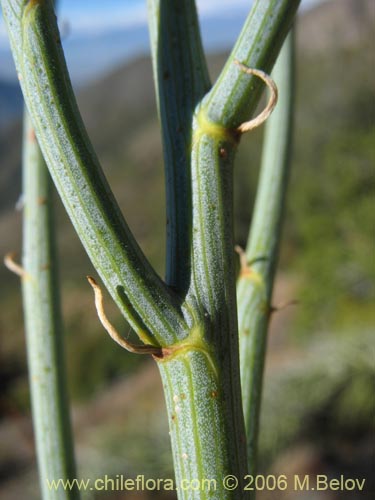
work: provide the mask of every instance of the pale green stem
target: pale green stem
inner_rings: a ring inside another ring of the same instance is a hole
[[[191,253],[190,245],[191,235],[191,195],[190,158],[193,116],[195,108],[210,88],[208,73],[202,47],[194,0],[148,0],[149,22],[152,57],[158,109],[162,130],[164,157],[165,161],[167,209],[166,282],[182,295],[186,295],[190,279]]]
[[[240,481],[239,490],[244,486],[243,478],[247,470],[245,446],[243,439],[243,421],[238,354],[238,338],[233,226],[233,164],[240,134],[233,128],[239,126],[243,115],[245,120],[259,99],[259,92],[252,92],[254,81],[249,75],[243,74],[234,63],[235,58],[253,68],[267,69],[271,67],[296,12],[299,1],[278,1],[255,2],[243,31],[221,76],[196,110],[193,123],[193,136],[191,168],[193,221],[192,234],[192,286],[198,305],[205,339],[211,347],[217,368],[219,393],[222,398],[222,407],[226,435],[231,436],[232,442],[227,444],[228,469],[234,471]]]
[[[60,488],[57,492],[47,486],[49,481],[76,477],[65,375],[64,351],[54,235],[50,177],[38,145],[29,117],[25,111],[23,150],[23,185],[24,207],[23,240],[23,264],[24,274],[22,278],[26,338],[34,433],[42,498],[46,500],[79,499],[79,493],[76,489],[71,491]]]
[[[232,401],[225,401],[225,379],[229,379],[228,373],[224,373],[217,361],[217,356],[213,349],[204,341],[204,330],[198,327],[193,329],[188,339],[171,357],[159,362],[167,406],[176,480],[179,489],[178,496],[180,500],[207,500],[212,498],[226,500],[243,499],[247,498],[247,493],[243,491],[243,476],[246,470],[239,463],[241,458],[245,459],[243,447],[245,440],[244,428],[241,436],[233,431],[236,408],[231,407]],[[239,480],[239,486],[233,491],[227,490],[223,481],[228,474],[234,474]],[[195,484],[203,486],[195,492],[190,488],[183,489],[184,485]],[[206,485],[205,480],[213,480],[216,487]],[[242,457],[239,450],[243,452]]]
[[[163,379],[169,415],[176,476],[178,484],[184,479],[215,479],[219,488],[215,498],[247,498],[247,493],[243,489],[247,468],[239,373],[237,316],[233,246],[233,234],[232,181],[234,156],[239,137],[237,131],[225,128],[225,123],[213,123],[209,115],[212,90],[195,110],[192,125],[191,153],[185,150],[186,163],[190,153],[191,197],[191,280],[188,300],[193,301],[197,326],[186,341],[186,347],[176,351],[171,360],[165,359],[159,365]],[[180,50],[180,59],[183,60],[182,49],[196,43],[197,34],[186,28],[186,38],[168,40],[173,47],[168,47],[167,42],[154,50],[154,67],[169,52]],[[280,9],[275,18],[273,28],[277,33],[276,40],[280,47],[299,2],[293,2],[292,9]],[[180,93],[173,89],[172,96],[164,89],[159,69],[158,76],[159,107],[168,100],[181,107],[192,102],[191,93]],[[269,32],[273,23],[253,13],[246,29],[255,31],[262,37],[261,27],[267,22]],[[226,491],[221,481],[228,474],[235,474],[239,481],[239,486],[232,492]],[[157,16],[150,25],[161,30],[169,26],[170,19],[153,10],[152,14]],[[185,70],[179,77],[194,82],[194,72],[199,70],[201,62],[199,55],[196,69]],[[178,116],[162,114],[162,121],[170,123],[171,129]],[[192,499],[192,492],[180,491],[179,499]],[[169,187],[177,198],[181,185],[174,185]],[[195,493],[194,498],[210,498],[210,493]],[[220,89],[215,89],[225,101],[225,85]],[[260,51],[260,63],[266,60],[265,52]],[[240,47],[245,47],[246,35],[242,36]],[[237,68],[232,64],[231,71],[238,76]],[[240,93],[235,96],[240,104],[243,97]],[[254,56],[254,66],[259,67],[258,61]],[[271,66],[272,53],[266,63]],[[152,40],[159,40],[158,36],[153,33]],[[174,69],[178,74],[179,67],[177,63]],[[262,14],[269,15],[267,8]],[[251,85],[249,77],[246,85]],[[167,89],[171,84],[167,80]],[[257,99],[252,99],[253,106]],[[171,146],[165,141],[166,147]]]
[[[293,32],[286,40],[276,64],[273,75],[279,90],[279,103],[266,125],[265,137],[260,175],[250,234],[246,250],[247,267],[243,265],[237,286],[240,341],[241,378],[248,449],[249,473],[256,474],[257,445],[263,374],[268,324],[271,310],[271,299],[275,269],[277,262],[287,183],[289,174],[294,90],[293,79]]]
[[[20,0],[1,0],[4,17],[7,23],[13,53],[23,92],[44,157],[65,207],[88,254],[116,303],[142,340],[148,343],[167,345],[186,335],[187,327],[186,321],[193,321],[187,311],[181,311],[178,297],[163,283],[142,252],[124,219],[109,187],[89,140],[78,110],[70,82],[62,49],[52,3],[47,0],[33,0],[28,2]]]
[[[233,64],[235,59],[251,68],[261,69],[267,73],[270,73],[295,16],[300,0],[255,0],[253,6],[235,45],[223,69],[212,90],[206,98],[204,103],[206,114],[210,121],[218,123],[222,126],[233,129],[239,126],[243,122],[249,119],[250,114],[254,111],[259,99],[260,94],[264,86],[258,77],[246,74]]]
[[[149,0],[149,18],[154,71],[163,136],[167,184],[168,239],[167,244],[167,280],[186,295],[196,314],[195,326],[189,335],[171,356],[159,362],[167,403],[177,484],[182,486],[184,481],[212,479],[215,483],[215,491],[207,484],[204,491],[179,490],[179,498],[189,500],[211,498],[245,498],[247,494],[242,491],[242,478],[246,473],[245,440],[239,385],[232,387],[234,371],[227,353],[220,357],[212,339],[214,328],[228,331],[228,321],[221,322],[221,316],[207,310],[200,298],[191,272],[193,255],[199,250],[192,247],[193,215],[199,208],[194,207],[198,202],[191,176],[191,165],[195,161],[199,138],[197,134],[193,135],[193,120],[196,107],[210,87],[197,23],[195,4],[192,0],[183,0],[179,3],[169,0]],[[224,487],[222,479],[231,472],[239,478],[240,486],[231,492]],[[215,198],[216,206],[223,202]],[[236,391],[238,398],[232,397]]]

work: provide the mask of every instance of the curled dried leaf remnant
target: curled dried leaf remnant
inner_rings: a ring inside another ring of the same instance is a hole
[[[162,357],[162,350],[160,347],[149,345],[135,345],[122,337],[108,319],[104,311],[102,290],[101,289],[93,277],[87,275],[87,278],[94,291],[96,310],[101,323],[112,339],[122,347],[130,352],[138,354],[149,354],[158,357]]]
[[[254,118],[248,121],[242,123],[236,130],[240,133],[244,133],[256,128],[262,124],[270,115],[275,107],[277,103],[278,97],[278,90],[276,85],[273,79],[267,74],[264,71],[248,67],[237,60],[233,61],[245,73],[259,77],[266,84],[270,91],[270,96],[266,106],[262,112]]]
[[[27,278],[29,276],[28,275],[24,268],[19,264],[15,262],[16,253],[14,252],[10,252],[5,255],[4,259],[4,263],[5,265],[9,270],[23,279]]]

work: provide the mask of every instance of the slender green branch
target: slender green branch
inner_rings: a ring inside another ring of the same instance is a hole
[[[267,73],[271,72],[274,63],[295,16],[300,0],[255,0],[252,8],[239,37],[223,70],[204,103],[205,112],[209,120],[225,127],[235,129],[243,122],[247,120],[257,105],[263,86],[256,76],[250,77],[242,72],[238,67],[233,68],[234,61],[237,60],[251,68],[261,69]]]
[[[52,185],[48,170],[40,150],[31,121],[25,108],[24,117],[23,148],[23,197],[24,201],[23,220],[23,267],[16,265],[9,256],[5,261],[22,279],[23,301],[31,401],[41,495],[44,500],[62,499],[79,499],[79,489],[55,491],[49,488],[49,482],[56,480],[71,480],[76,476],[65,372],[64,348],[59,293],[59,289],[51,189]]]
[[[49,489],[47,481],[62,479],[72,479],[76,476],[65,378],[64,351],[54,235],[50,177],[38,145],[29,117],[25,111],[24,125],[23,174],[24,214],[23,243],[23,270],[22,287],[23,291],[26,338],[33,419],[41,490],[43,499],[79,499],[78,490],[54,491]]]
[[[198,108],[195,116],[192,161],[193,225],[193,277],[196,294],[202,307],[211,315],[229,315],[226,319],[221,318],[221,323],[227,323],[230,331],[236,331],[236,308],[235,297],[233,242],[232,171],[235,153],[240,133],[237,128],[258,102],[259,98],[260,79],[254,83],[253,76],[246,74],[233,62],[238,61],[250,67],[261,68],[267,71],[272,65],[291,24],[299,4],[299,0],[257,0],[254,4],[238,40],[218,80]]]
[[[286,41],[275,66],[274,77],[279,89],[279,104],[267,123],[260,176],[251,229],[245,255],[242,256],[242,267],[237,287],[240,340],[241,378],[244,410],[247,433],[249,473],[256,474],[256,458],[264,360],[265,356],[267,331],[271,309],[270,305],[275,269],[277,261],[290,160],[294,87],[293,86],[293,32]]]
[[[200,36],[195,4],[194,0],[148,0],[150,34],[154,74],[159,114],[162,127],[166,178],[167,212],[167,257],[166,282],[183,293],[188,290],[190,275],[190,264],[191,210],[190,155],[192,124],[194,109],[210,88],[210,84]]]
[[[130,231],[111,192],[88,138],[77,107],[65,63],[52,4],[47,0],[40,1],[2,0],[3,13],[7,23],[13,52],[25,100],[32,118],[40,146],[65,207],[87,252],[115,301],[140,337],[148,343],[170,344],[186,333],[186,323],[176,297],[159,278],[143,254]]]

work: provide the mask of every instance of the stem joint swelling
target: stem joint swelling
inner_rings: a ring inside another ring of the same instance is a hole
[[[93,289],[95,298],[95,304],[98,316],[100,321],[107,332],[114,341],[122,347],[130,352],[137,354],[150,354],[159,357],[161,354],[161,347],[147,344],[141,345],[136,345],[123,338],[111,323],[107,317],[104,310],[102,290],[93,277],[87,275],[87,280]],[[143,332],[138,332],[141,337]]]
[[[201,329],[197,326],[192,328],[188,337],[181,341],[169,346],[160,346],[148,344],[136,345],[123,338],[111,323],[107,317],[104,310],[102,290],[93,277],[87,276],[88,281],[93,289],[95,298],[95,304],[98,316],[104,328],[113,340],[122,347],[132,353],[139,354],[150,354],[158,361],[168,361],[192,351],[197,351],[203,353],[209,360],[215,374],[217,370],[208,345],[204,340]],[[137,333],[141,337],[141,331]]]
[[[205,112],[204,106],[198,108],[197,117],[197,127],[194,134],[195,138],[194,143],[198,140],[201,135],[205,134],[223,142],[228,142],[234,145],[238,143],[242,134],[250,131],[262,125],[269,117],[277,104],[278,98],[278,90],[276,84],[270,75],[259,69],[250,68],[234,59],[234,64],[238,66],[240,70],[247,74],[256,76],[262,80],[267,86],[270,92],[268,101],[264,109],[255,117],[242,123],[234,129],[226,128],[220,124],[209,120]],[[220,156],[225,155],[225,150],[219,149]]]

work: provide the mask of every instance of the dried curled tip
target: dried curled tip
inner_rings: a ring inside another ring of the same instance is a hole
[[[240,133],[244,133],[256,128],[262,124],[270,115],[275,107],[277,103],[278,97],[278,90],[276,85],[274,81],[271,77],[261,70],[250,68],[236,60],[234,62],[242,71],[248,74],[256,76],[263,80],[270,90],[270,97],[267,104],[265,108],[259,115],[252,119],[241,124],[236,130]]]
[[[5,255],[4,260],[4,264],[10,271],[19,276],[22,278],[26,278],[28,276],[26,272],[23,267],[19,264],[15,262],[16,253],[14,252],[10,252]]]
[[[106,316],[103,305],[103,295],[101,289],[93,277],[87,276],[88,281],[94,290],[96,310],[101,323],[112,339],[122,347],[130,352],[138,354],[149,354],[158,357],[162,357],[162,348],[150,345],[135,345],[131,343],[126,340],[121,336],[110,322]]]

